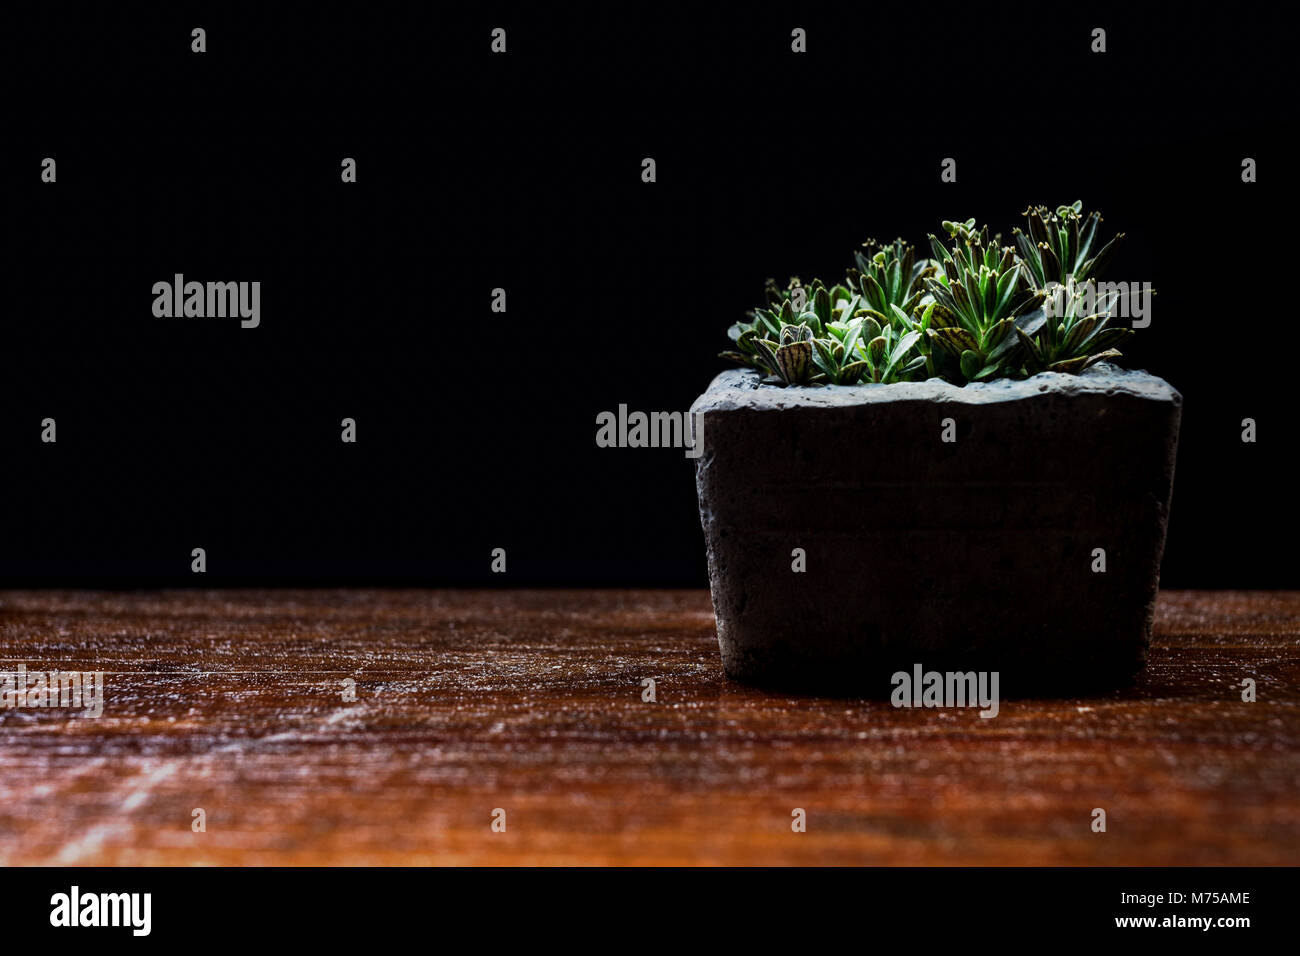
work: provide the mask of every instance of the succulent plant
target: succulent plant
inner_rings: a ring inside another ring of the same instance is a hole
[[[781,301],[777,309],[758,308],[751,312],[752,322],[733,324],[728,331],[729,336],[735,344],[735,349],[720,353],[720,357],[727,358],[768,374],[781,377],[772,360],[771,344],[778,347],[783,328],[798,324],[790,299],[786,298]],[[767,341],[770,347],[764,350],[757,344],[761,341]]]
[[[1113,253],[1117,243],[1125,234],[1120,233],[1094,252],[1097,227],[1102,217],[1095,211],[1084,217],[1081,200],[1069,205],[1058,206],[1054,213],[1046,206],[1031,206],[1022,214],[1027,218],[1028,236],[1018,228],[1012,231],[1020,252],[1022,270],[1029,284],[1036,289],[1046,288],[1051,283],[1066,284],[1071,278],[1080,282],[1098,276]]]
[[[847,385],[859,383],[871,366],[862,347],[861,339],[864,331],[864,320],[860,318],[847,323],[836,323],[828,327],[830,338],[813,339],[813,362],[831,384]]]
[[[814,334],[809,326],[803,323],[796,325],[786,325],[781,329],[777,342],[770,339],[756,339],[754,343],[769,371],[787,385],[809,384],[814,374],[815,367],[812,361]]]
[[[1100,361],[1122,356],[1115,346],[1134,333],[1132,328],[1109,327],[1111,300],[1099,304],[1095,296],[1095,287],[1091,282],[1078,285],[1071,281],[1053,296],[1042,325],[1034,336],[1018,330],[1023,345],[1026,369],[1032,374],[1043,371],[1077,373]],[[1088,309],[1090,303],[1095,305],[1095,310]]]
[[[1120,235],[1092,255],[1099,215],[1083,216],[1078,202],[1051,212],[1045,207],[1029,207],[1029,236],[1015,230],[1020,255],[986,227],[976,229],[975,219],[942,222],[952,247],[929,235],[934,258],[917,260],[914,248],[899,240],[883,245],[870,239],[857,254],[844,283],[828,286],[816,279],[806,287],[795,277],[783,291],[769,278],[765,288],[766,306],[752,310],[749,321],[734,324],[728,332],[736,347],[720,354],[786,385],[889,383],[937,376],[959,384],[1002,377],[1022,377],[1042,371],[1077,372],[1120,353],[1114,347],[1132,331],[1110,326],[1110,308],[1087,309],[1096,292],[1089,278],[1099,273]]]
[[[951,252],[933,234],[929,238],[937,260],[942,264],[944,274],[926,281],[937,308],[926,336],[956,362],[961,378],[970,382],[1013,374],[1018,368],[1020,341],[1015,330],[1020,327],[1026,334],[1035,334],[1043,319],[1040,308],[1046,294],[1028,287],[1013,248],[1001,246],[997,235],[990,236],[987,226],[976,232],[973,220],[962,223],[944,222],[944,226],[954,240]]]
[[[833,359],[849,370],[836,379],[827,367],[822,368],[836,384],[849,384],[859,380],[871,383],[889,383],[912,380],[913,373],[925,366],[925,357],[917,352],[916,347],[923,333],[915,328],[909,329],[891,324],[882,325],[874,316],[867,314],[852,319],[847,323],[835,323],[828,329],[834,337],[843,329],[843,340],[814,343],[820,349],[824,347],[829,354],[825,357],[825,366],[830,366]],[[856,373],[856,378],[845,381],[852,373]],[[842,356],[838,348],[843,345]]]
[[[890,306],[896,306],[910,314],[925,294],[924,279],[935,274],[937,267],[926,259],[916,260],[914,247],[899,239],[887,245],[870,238],[863,244],[866,254],[861,251],[855,252],[855,266],[848,271],[847,284],[850,295],[848,318],[859,309],[868,309],[883,317],[890,316]],[[886,317],[877,321],[888,322]]]
[[[936,310],[936,304],[930,296],[928,304],[916,306],[911,315],[896,306],[891,307],[891,316],[895,328],[903,334],[914,332],[918,333],[914,347],[920,361],[915,363],[909,362],[906,368],[910,371],[918,371],[923,367],[925,371],[925,377],[933,377],[936,373],[933,350],[935,341],[929,334]]]
[[[914,373],[925,366],[926,358],[916,353],[916,346],[922,333],[915,330],[900,333],[897,329],[890,327],[883,330],[881,334],[870,339],[865,347],[869,367],[867,381],[884,384],[912,380]]]
[[[765,281],[764,296],[769,308],[775,311],[779,311],[784,301],[790,301],[793,305],[800,301],[805,294],[800,277],[790,277],[786,289],[780,289],[774,279],[769,278]]]

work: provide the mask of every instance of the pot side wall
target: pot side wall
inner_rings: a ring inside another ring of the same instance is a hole
[[[743,681],[793,687],[837,687],[857,693],[888,695],[890,674],[922,664],[927,670],[999,670],[1004,695],[1128,682],[1145,664],[1167,525],[1182,396],[1151,375],[1103,369],[1100,376],[1058,376],[999,401],[947,385],[928,397],[908,397],[926,389],[876,385],[870,401],[804,404],[794,392],[827,392],[819,389],[783,390],[780,407],[745,401],[760,391],[753,373],[725,372],[695,406],[704,415],[704,453],[697,461],[697,483],[721,653],[727,675]],[[944,418],[955,420],[956,441],[941,441]],[[795,547],[806,553],[806,572],[791,570]],[[1094,548],[1105,549],[1105,573],[1094,572]],[[1141,375],[1164,389],[1133,388]],[[1119,376],[1126,387],[1107,388],[1106,375]]]

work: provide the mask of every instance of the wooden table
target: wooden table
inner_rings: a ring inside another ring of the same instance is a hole
[[[11,864],[498,864],[857,863],[876,864],[1295,864],[1300,857],[1300,592],[1167,592],[1161,595],[1151,664],[1136,688],[1081,700],[1003,700],[998,718],[982,721],[974,711],[896,710],[886,702],[810,698],[748,689],[722,677],[707,592],[693,591],[452,591],[362,590],[98,592],[0,591],[0,670],[103,670],[106,704],[99,719],[70,716],[69,709],[0,709],[0,862]],[[1258,701],[1242,702],[1240,681],[1257,681]],[[806,810],[807,832],[791,831],[793,809]],[[1107,810],[1107,832],[1090,828],[1096,807]],[[644,678],[655,680],[655,702],[642,701]],[[496,809],[505,810],[505,833],[491,828]],[[205,811],[206,831],[193,831],[195,808]],[[355,679],[356,701],[343,700],[346,678]]]

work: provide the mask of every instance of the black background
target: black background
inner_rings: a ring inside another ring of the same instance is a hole
[[[1027,204],[1082,201],[1128,237],[1106,276],[1156,285],[1153,325],[1134,338],[1125,363],[1166,377],[1186,398],[1163,585],[1177,587],[1295,586],[1289,549],[1300,524],[1289,477],[1295,430],[1288,403],[1294,208],[1280,136],[1294,121],[1294,85],[1279,18],[1244,3],[1210,12],[1173,4],[1135,10],[998,4],[737,8],[728,12],[650,5],[561,10],[362,4],[352,7],[171,5],[42,6],[5,23],[4,285],[0,351],[0,452],[4,498],[0,577],[6,583],[192,584],[190,549],[207,549],[207,584],[313,582],[704,585],[705,568],[691,464],[677,449],[597,449],[594,418],[602,409],[685,410],[721,368],[726,327],[759,301],[765,277],[838,278],[866,237],[924,239],[944,219],[974,217],[1008,233]],[[189,279],[262,281],[262,323],[153,318],[151,285],[179,271]],[[488,573],[492,548],[508,549],[509,574]],[[494,26],[508,30],[508,54],[488,51]],[[790,53],[790,30],[807,29],[809,53]],[[58,183],[40,183],[42,157],[57,158]],[[339,441],[341,418],[357,419],[358,444]],[[358,160],[358,183],[340,183],[342,157]],[[58,444],[40,442],[40,421],[58,419]],[[490,312],[491,289],[507,289],[508,313]],[[1241,183],[1245,156],[1259,161],[1259,183]],[[1243,417],[1258,421],[1258,443],[1240,442]],[[208,53],[189,51],[194,26],[206,28]],[[940,182],[942,158],[957,159],[958,182]],[[1107,53],[1089,52],[1095,26],[1107,29]],[[656,159],[658,182],[641,182],[641,158]]]

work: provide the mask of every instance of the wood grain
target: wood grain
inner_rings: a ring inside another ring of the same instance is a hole
[[[1097,698],[1003,701],[999,718],[982,721],[974,711],[896,710],[885,701],[819,699],[749,689],[722,678],[706,591],[552,591],[270,590],[140,592],[0,591],[0,668],[104,670],[106,707],[98,720],[57,709],[0,709],[0,861],[9,864],[672,864],[693,863],[960,864],[1296,864],[1300,858],[1300,592],[1169,592],[1161,594],[1151,663],[1137,687]],[[1246,676],[1258,681],[1258,702],[1243,703],[1239,685]],[[1109,813],[1106,834],[1089,828],[1095,806]],[[807,810],[807,833],[791,832],[791,810]],[[207,832],[191,832],[192,809],[206,810]],[[506,809],[506,833],[490,830],[493,809]],[[645,677],[655,678],[657,703],[641,701]],[[342,700],[343,680],[356,679],[357,701]]]

